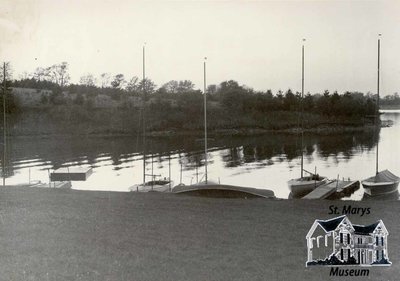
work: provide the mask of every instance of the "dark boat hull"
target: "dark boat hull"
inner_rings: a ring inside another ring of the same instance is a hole
[[[376,183],[372,182],[364,181],[362,183],[364,190],[364,192],[371,196],[375,196],[385,194],[393,193],[397,191],[398,189],[399,182],[382,182]]]
[[[397,191],[400,180],[400,178],[393,174],[389,171],[385,170],[378,173],[374,176],[364,180],[361,182],[364,188],[365,193],[369,194],[367,195],[373,196],[392,193]]]
[[[208,183],[202,183],[190,185],[186,185],[182,184],[176,186],[172,189],[172,193],[179,194],[185,194],[189,195],[206,197],[221,198],[254,198],[258,197],[265,198],[275,198],[274,192],[270,190],[253,188],[248,187],[236,186],[220,184],[210,182]]]

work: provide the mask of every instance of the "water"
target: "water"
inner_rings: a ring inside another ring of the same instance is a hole
[[[137,137],[11,137],[8,151],[9,165],[7,184],[21,184],[36,180],[49,183],[49,172],[62,166],[92,166],[93,173],[86,182],[72,182],[72,188],[86,190],[128,191],[129,187],[143,181],[143,160],[141,139]],[[288,198],[289,192],[286,181],[300,176],[300,139],[297,135],[271,134],[262,136],[240,137],[220,137],[208,140],[208,179],[227,184],[272,189],[278,198]],[[373,132],[359,132],[351,134],[344,134],[325,136],[305,135],[306,154],[305,152],[304,169],[313,172],[316,166],[318,174],[334,179],[338,177],[353,180],[362,180],[375,174],[376,138]],[[192,137],[152,138],[147,143],[147,155],[146,174],[158,174],[167,178],[171,167],[171,177],[175,184],[182,182],[188,184],[201,180],[204,174],[203,140]],[[389,128],[381,128],[379,135],[379,156],[380,170],[387,169],[400,176],[400,146],[398,145],[400,136],[400,110],[385,110],[381,120],[394,120],[394,125]],[[346,199],[361,200],[363,196],[362,187]]]

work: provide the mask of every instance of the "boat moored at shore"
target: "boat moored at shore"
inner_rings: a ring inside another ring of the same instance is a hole
[[[366,179],[361,182],[364,188],[364,192],[371,196],[381,195],[384,194],[393,193],[397,191],[400,180],[400,178],[393,174],[388,170],[385,170],[378,173],[374,176]]]
[[[171,190],[171,186],[173,186],[173,181],[170,180],[166,178],[159,180],[153,180],[145,182],[145,184],[141,183],[142,184],[137,184],[130,187],[129,186],[129,191],[134,192],[168,192]]]
[[[316,188],[326,183],[327,183],[328,179],[326,177],[322,177],[318,175],[311,175],[305,177],[294,179],[288,181],[288,185],[292,195],[294,198],[299,197],[301,197],[309,193],[315,189]]]

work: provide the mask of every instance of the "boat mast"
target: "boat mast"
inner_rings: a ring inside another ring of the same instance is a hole
[[[304,144],[303,137],[304,137],[303,126],[303,107],[304,89],[304,45],[305,39],[302,39],[303,43],[302,48],[302,81],[301,100],[301,178],[303,178],[303,172],[304,166],[303,168],[304,157],[303,155],[304,151],[304,147],[303,149]]]
[[[379,114],[379,109],[380,103],[379,105],[380,91],[380,40],[381,34],[379,34],[378,37],[378,56],[377,75],[377,101],[376,105],[377,107],[375,117],[375,126],[378,126]],[[376,174],[378,174],[378,170],[379,148],[379,143],[378,134],[377,136],[376,157]]]
[[[207,131],[207,120],[206,101],[206,63],[207,57],[205,57],[204,60],[204,100],[204,129],[205,139],[204,143],[205,155],[205,182],[207,185],[208,180],[207,169]]]
[[[5,179],[6,175],[5,171],[6,163],[5,165],[6,159],[6,64],[4,61],[3,68],[3,163],[2,167],[3,175],[3,188],[5,185]]]
[[[145,117],[145,96],[146,92],[145,85],[145,47],[146,43],[144,43],[143,48],[143,52],[142,56],[143,62],[143,74],[142,91],[143,89],[142,98],[142,125],[143,151],[143,186],[145,186],[146,176],[145,174],[146,172],[145,168],[146,164],[146,140]]]

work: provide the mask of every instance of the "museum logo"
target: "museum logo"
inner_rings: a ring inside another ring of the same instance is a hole
[[[331,269],[330,275],[347,276],[354,276],[361,270],[338,269],[339,266],[391,266],[388,255],[388,232],[382,220],[369,225],[357,225],[351,223],[347,216],[343,215],[329,220],[315,220],[306,237],[307,243],[307,259],[306,266],[326,266],[337,267]],[[365,272],[364,277],[368,270],[364,269]]]

